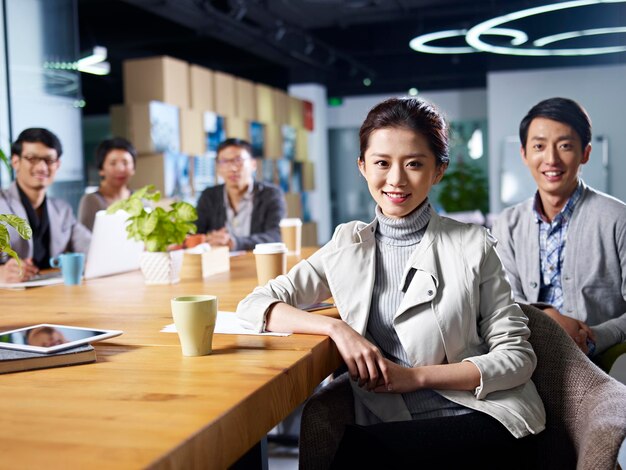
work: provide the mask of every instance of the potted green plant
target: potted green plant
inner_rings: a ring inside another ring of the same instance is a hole
[[[20,265],[20,260],[18,254],[10,247],[10,235],[7,227],[9,226],[15,229],[20,236],[21,237],[26,240],[30,239],[32,235],[32,230],[28,223],[23,219],[17,216],[10,214],[0,214],[0,253],[6,253],[17,261],[18,265]],[[9,161],[4,152],[0,148],[0,159],[6,166],[9,172],[11,171]]]
[[[173,202],[167,210],[161,207],[148,210],[144,207],[144,201],[158,202],[161,197],[160,192],[155,190],[154,185],[148,185],[131,194],[129,198],[116,202],[109,207],[107,213],[114,213],[123,209],[128,215],[128,222],[126,227],[128,238],[143,242],[145,246],[145,250],[141,257],[140,265],[146,284],[168,284],[178,282],[182,263],[183,250],[179,249],[172,250],[171,247],[181,245],[188,234],[196,232],[196,225],[192,222],[197,219],[197,211],[191,204],[184,202]]]

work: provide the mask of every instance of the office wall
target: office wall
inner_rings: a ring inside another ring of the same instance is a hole
[[[473,119],[485,119],[487,115],[487,92],[483,89],[468,89],[468,90],[429,92],[420,93],[419,97],[431,102],[440,108],[449,120],[453,121]],[[405,92],[387,95],[371,95],[355,97],[344,97],[342,105],[328,107],[328,125],[329,129],[340,128],[360,127],[368,112],[373,106],[387,98],[405,96]]]
[[[393,95],[374,95],[344,98],[342,105],[328,107],[330,188],[331,194],[331,210],[333,226],[351,220],[370,221],[374,216],[374,203],[370,195],[365,182],[358,172],[356,161],[359,154],[359,144],[358,131],[369,110],[378,103],[393,96],[405,96],[404,92]],[[487,94],[485,89],[471,89],[467,90],[419,93],[420,97],[437,105],[450,121],[485,120],[487,116]]]
[[[626,157],[623,152],[626,147],[626,94],[624,88],[626,81],[626,64],[613,66],[584,67],[489,73],[487,93],[489,125],[490,173],[490,206],[492,212],[498,212],[502,209],[499,196],[500,190],[501,159],[504,151],[504,142],[507,137],[517,135],[519,123],[528,110],[535,104],[543,99],[556,96],[568,97],[581,103],[591,116],[594,136],[606,136],[608,143],[609,163],[608,192],[621,200],[626,200],[626,185],[621,181],[626,173]],[[591,159],[601,158],[596,145],[596,153],[592,149]]]
[[[309,133],[308,146],[308,160],[315,164],[315,191],[310,192],[310,207],[312,220],[317,222],[317,234],[318,242],[322,244],[330,240],[334,228],[331,224],[330,194],[328,149],[327,116],[326,102],[327,102],[326,88],[318,84],[300,84],[289,86],[288,93],[293,96],[313,103],[313,115],[314,129]]]

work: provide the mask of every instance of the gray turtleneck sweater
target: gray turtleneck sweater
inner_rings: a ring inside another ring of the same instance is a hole
[[[376,240],[376,272],[367,330],[367,334],[377,345],[388,359],[406,367],[412,367],[411,362],[398,337],[393,325],[393,317],[403,298],[405,290],[403,274],[412,254],[423,237],[430,219],[431,207],[426,200],[422,205],[409,215],[400,219],[386,217],[377,205],[376,210],[377,223]],[[414,419],[430,418],[463,414],[471,411],[444,398],[436,392],[427,389],[404,394],[403,397]],[[438,348],[443,361],[445,361],[445,354],[432,311],[429,311],[423,323],[424,328],[432,329],[432,339],[433,347]]]

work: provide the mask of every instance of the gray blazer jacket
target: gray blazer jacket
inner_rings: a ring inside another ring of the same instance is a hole
[[[440,335],[443,341],[448,362],[472,361],[480,371],[481,383],[474,391],[438,390],[440,394],[453,402],[491,415],[503,424],[516,438],[544,430],[545,414],[542,402],[531,379],[536,363],[536,357],[528,339],[527,318],[512,298],[502,265],[494,249],[495,241],[484,229],[473,225],[460,223],[433,213],[425,235],[406,265],[404,279],[412,268],[415,272],[394,318],[394,328],[413,365],[428,364],[429,349],[415,334],[419,315],[433,313],[438,327],[429,334]],[[342,319],[361,335],[366,333],[375,278],[376,224],[352,222],[338,226],[332,240],[310,257],[300,262],[286,275],[282,275],[258,288],[238,304],[237,315],[243,323],[257,331],[263,331],[266,312],[271,305],[280,301],[293,305],[314,303],[332,296]],[[358,424],[368,424],[363,406],[383,422],[410,420],[411,416],[401,395],[369,392],[354,386],[355,410]]]
[[[285,217],[286,211],[284,198],[281,190],[276,186],[263,182],[254,182],[253,191],[253,206],[250,231],[250,237],[236,237],[236,250],[252,250],[257,243],[281,242],[281,235],[279,225],[281,219]],[[205,189],[199,198],[197,206],[198,218],[196,222],[198,233],[202,233],[223,228],[226,224],[226,208],[224,204],[224,184]]]
[[[614,344],[626,341],[626,204],[612,197],[594,190],[584,184],[583,192],[569,223],[562,273],[564,303],[562,313],[585,322],[594,328],[597,338],[596,347],[597,354]],[[531,303],[537,303],[540,287],[539,230],[532,208],[533,198],[504,210],[493,225],[493,232],[498,241],[497,251],[501,257],[517,301]]]
[[[46,201],[50,227],[50,255],[54,257],[64,252],[80,252],[87,253],[91,238],[91,232],[85,227],[76,221],[70,205],[65,201],[47,196]],[[26,210],[21,202],[16,184],[14,181],[6,190],[0,190],[0,214],[13,214],[28,221]],[[22,258],[28,258],[33,256],[33,245],[31,240],[23,240],[14,229],[9,228],[12,249]],[[0,263],[6,262],[7,258],[0,257]]]

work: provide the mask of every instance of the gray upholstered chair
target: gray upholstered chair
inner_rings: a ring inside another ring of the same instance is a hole
[[[534,307],[521,305],[528,318],[531,335],[530,340],[537,354],[538,362],[533,378],[548,414],[546,430],[540,434],[542,450],[543,467],[564,469],[573,468],[588,470],[612,470],[616,468],[618,452],[626,436],[626,387],[603,372],[588,359],[556,323]],[[310,398],[303,410],[300,438],[300,470],[321,470],[329,467],[342,435],[345,424],[354,423],[353,396],[345,373]]]

